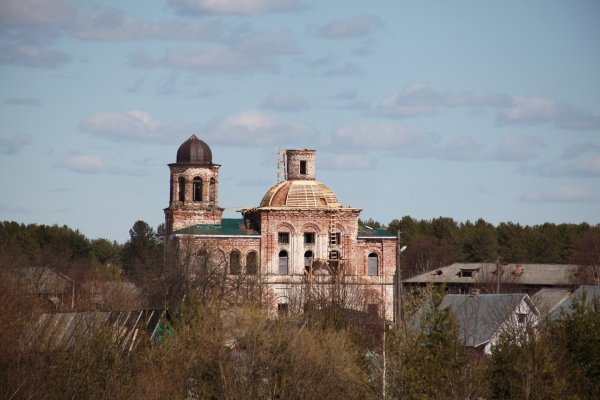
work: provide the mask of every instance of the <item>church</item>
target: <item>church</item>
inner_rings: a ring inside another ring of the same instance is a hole
[[[210,253],[211,260],[215,260],[232,280],[243,276],[258,284],[272,299],[271,309],[281,312],[325,306],[333,301],[344,307],[379,315],[391,321],[394,314],[394,277],[396,266],[397,238],[384,230],[361,226],[358,221],[361,209],[343,206],[335,194],[328,186],[316,179],[316,150],[286,150],[283,155],[284,178],[269,188],[256,207],[240,210],[241,218],[223,218],[224,209],[219,204],[219,164],[214,163],[210,146],[193,135],[178,148],[175,163],[170,164],[170,206],[164,210],[167,244],[183,245]]]

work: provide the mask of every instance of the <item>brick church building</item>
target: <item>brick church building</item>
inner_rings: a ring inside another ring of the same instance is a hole
[[[241,210],[242,218],[223,218],[224,208],[219,207],[219,164],[213,163],[212,151],[206,143],[193,135],[178,148],[175,164],[170,164],[170,206],[164,210],[168,243],[210,253],[210,259],[226,270],[228,278],[237,279],[242,276],[260,285],[273,301],[272,308],[280,311],[311,306],[320,307],[333,299],[345,307],[378,314],[390,320],[393,315],[394,277],[396,261],[397,239],[384,230],[372,229],[358,225],[361,209],[343,206],[330,188],[316,179],[316,150],[287,150],[284,154],[284,179],[270,188],[256,207]]]

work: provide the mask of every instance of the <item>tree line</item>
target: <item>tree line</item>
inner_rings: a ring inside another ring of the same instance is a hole
[[[374,220],[360,221],[365,225],[377,228],[385,228],[393,235],[399,234],[401,244],[407,245],[407,249],[402,255],[403,278],[415,275],[456,262],[544,263],[557,264],[600,265],[600,224],[592,225],[585,223],[576,224],[568,223],[557,224],[551,223],[529,226],[511,222],[504,222],[494,225],[480,218],[476,221],[459,222],[447,217],[418,220],[407,215],[400,219],[394,219],[386,226]]]

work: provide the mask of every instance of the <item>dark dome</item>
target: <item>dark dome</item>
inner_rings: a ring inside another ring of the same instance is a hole
[[[177,163],[200,164],[212,164],[212,153],[210,148],[208,145],[193,134],[191,137],[180,146],[177,152]]]

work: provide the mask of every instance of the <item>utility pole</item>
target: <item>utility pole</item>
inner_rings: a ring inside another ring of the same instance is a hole
[[[397,248],[396,261],[395,282],[395,286],[394,290],[395,294],[394,302],[395,314],[395,321],[396,329],[398,329],[401,323],[403,323],[403,293],[401,274],[401,268],[400,259],[401,253],[405,251],[407,247],[401,245],[400,239],[401,233],[399,229],[397,232]]]

